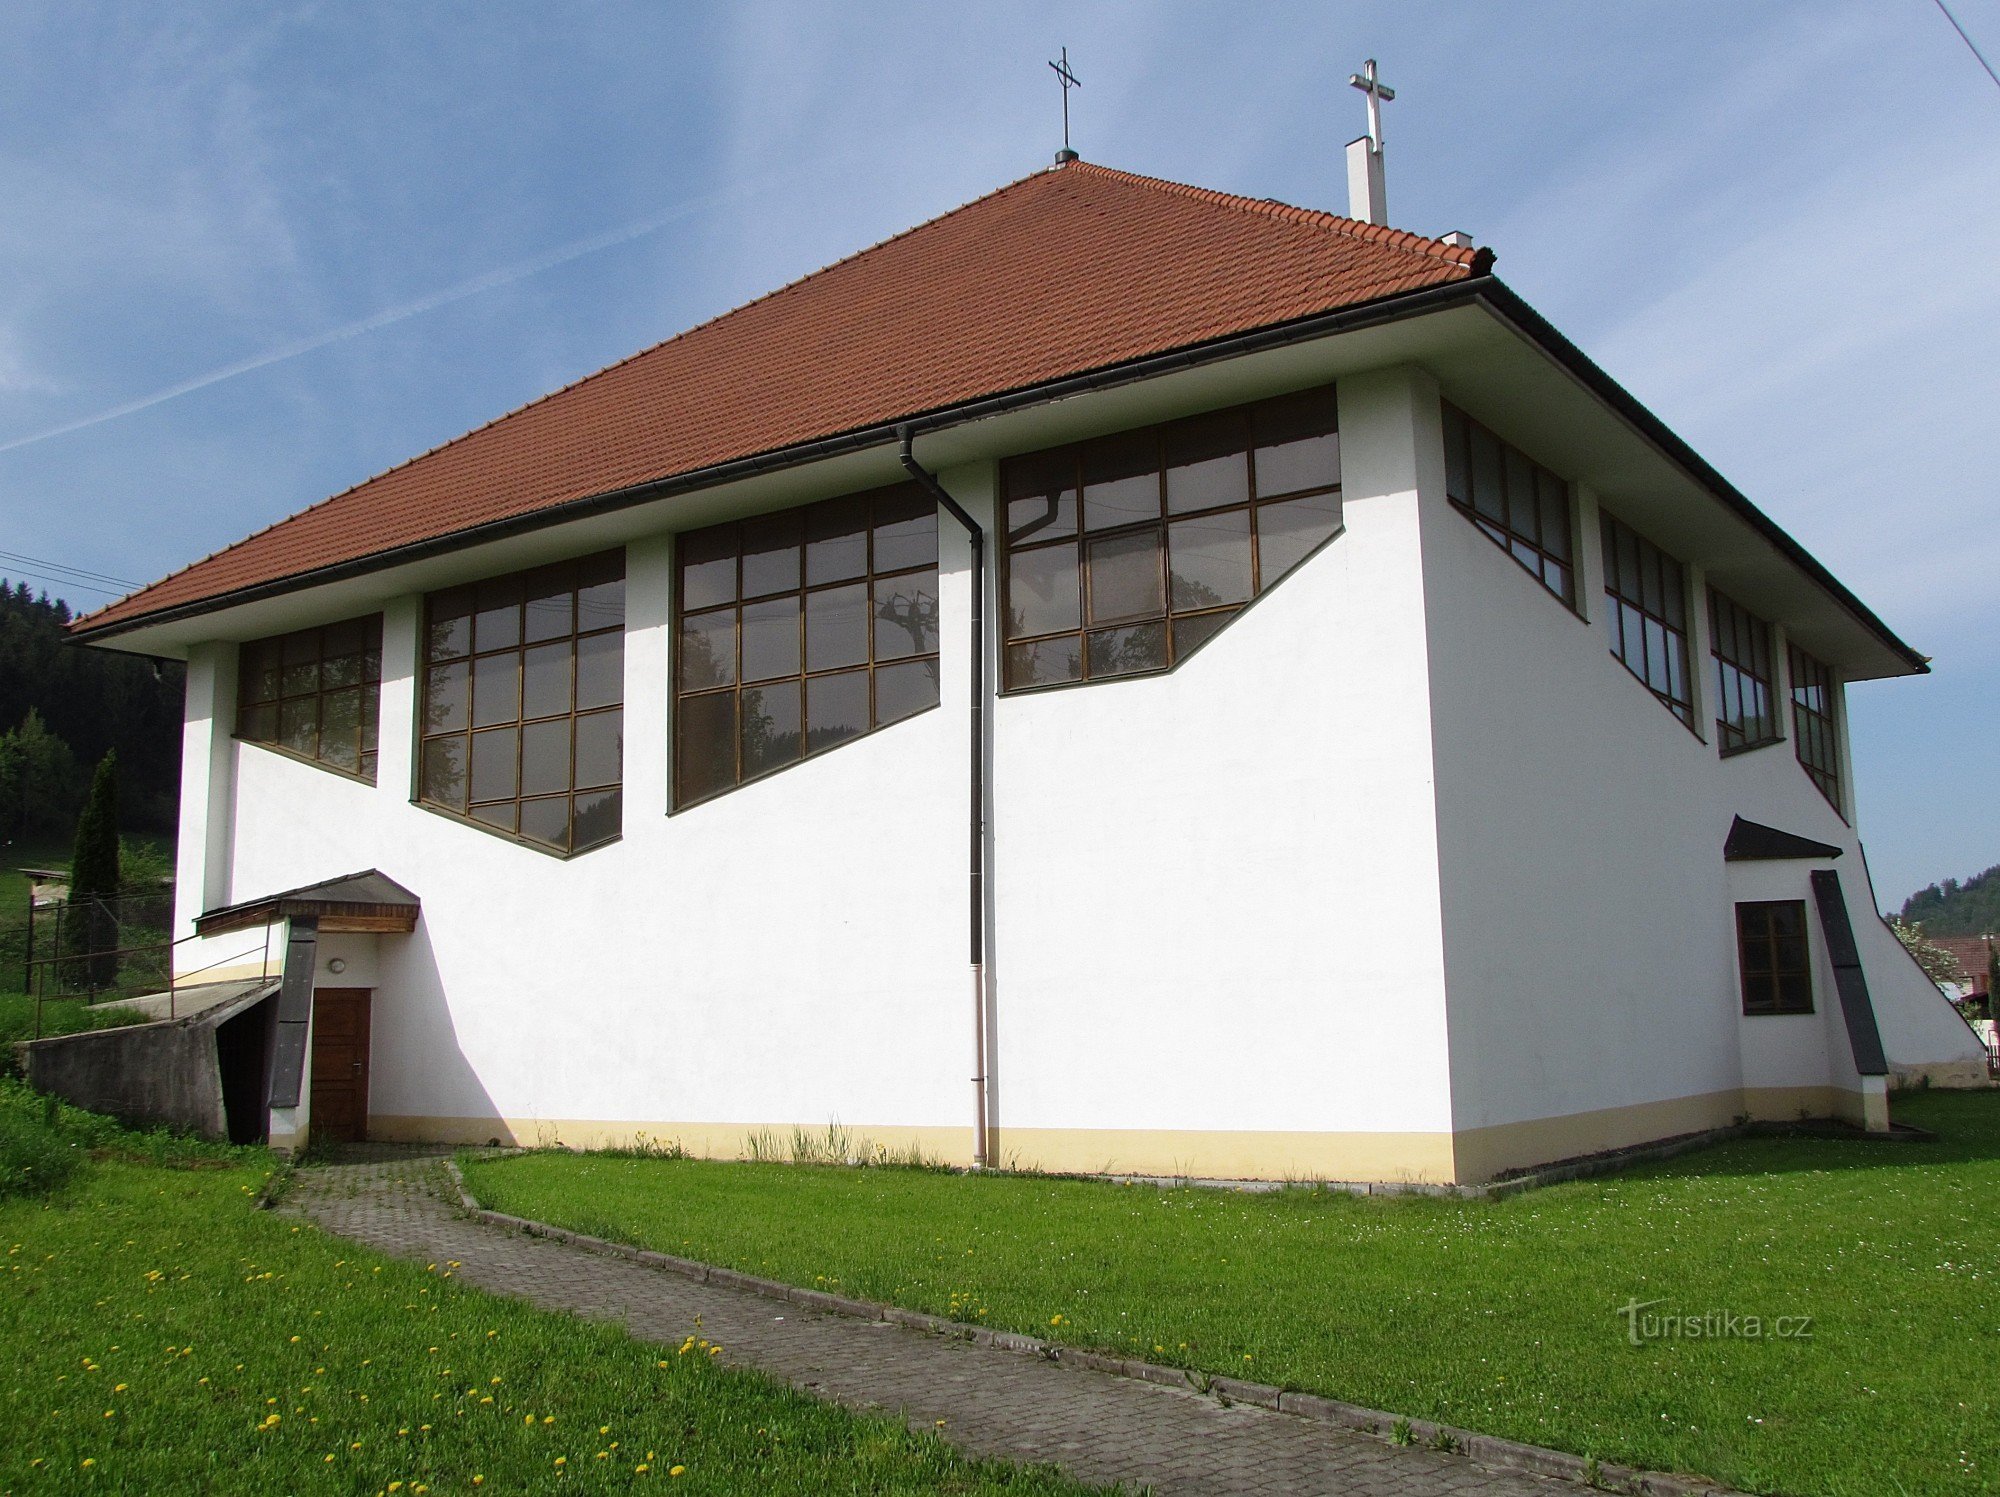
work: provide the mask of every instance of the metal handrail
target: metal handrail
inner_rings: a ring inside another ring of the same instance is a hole
[[[267,983],[271,976],[271,926],[264,927],[261,947],[251,947],[182,973],[176,971],[172,954],[184,945],[205,938],[195,933],[178,939],[98,953],[64,954],[60,950],[53,956],[34,958],[31,940],[27,965],[35,998],[34,1039],[42,1038],[44,1006],[48,997],[48,969],[63,962],[81,960],[91,956],[121,956],[158,952],[166,953],[165,993],[168,999],[168,1021],[178,1018],[178,993],[188,978],[241,961],[253,954],[260,954],[258,982]],[[42,968],[42,979],[38,986],[32,981],[36,967]],[[134,998],[153,995],[135,994]]]

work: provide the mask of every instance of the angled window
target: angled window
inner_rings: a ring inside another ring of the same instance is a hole
[[[1002,569],[1006,690],[1168,670],[1341,529],[1339,445],[1335,391],[1326,387],[1008,460],[1000,479],[1006,514]]]
[[[378,614],[242,644],[239,653],[238,706],[235,736],[373,783],[376,777],[382,621]]]
[[[1721,751],[1724,755],[1773,743],[1779,738],[1771,626],[1723,594],[1710,589],[1712,655],[1716,669],[1716,724]]]
[[[431,594],[426,603],[417,801],[546,851],[567,856],[615,840],[621,833],[623,647],[625,610],[622,550]]]
[[[1814,1011],[1807,921],[1803,900],[1743,902],[1736,905],[1742,1008],[1745,1015],[1809,1014]]]
[[[1833,676],[1830,667],[1794,645],[1789,651],[1795,751],[1800,764],[1834,809],[1840,810],[1839,770],[1836,744],[1835,699]]]
[[[677,540],[674,781],[676,807],[691,805],[937,705],[940,688],[936,504],[912,483],[683,534]]]
[[[1569,486],[1554,473],[1536,463],[1449,403],[1442,405],[1447,476],[1446,491],[1452,503],[1489,538],[1566,605],[1575,608],[1575,575]]]
[[[1610,601],[1611,652],[1684,724],[1693,730],[1694,717],[1688,659],[1686,578],[1682,564],[1607,512],[1601,514],[1606,595]]]

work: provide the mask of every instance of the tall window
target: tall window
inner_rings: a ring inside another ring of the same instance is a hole
[[[376,776],[382,618],[375,615],[245,643],[240,648],[236,736],[372,782]]]
[[[1789,652],[1795,749],[1800,764],[1836,811],[1840,809],[1840,798],[1833,674],[1827,665],[1793,645]]]
[[[747,521],[726,523],[678,537],[675,804],[685,807],[938,704],[937,507],[915,484],[904,484]]]
[[[1476,526],[1565,604],[1575,607],[1575,579],[1570,498],[1566,483],[1447,402],[1443,407],[1447,496]]]
[[[1608,513],[1601,514],[1606,594],[1611,601],[1612,652],[1675,716],[1692,729],[1694,718],[1688,663],[1686,578],[1682,564]]]
[[[1709,590],[1713,658],[1716,666],[1716,723],[1721,751],[1725,754],[1768,744],[1778,739],[1772,633],[1770,625],[1714,589]]]
[[[1251,599],[1274,584],[1341,528],[1336,392],[1328,387],[1009,460],[1001,470],[1007,522],[1004,567],[1005,685],[1010,690],[1166,670],[1222,628]]]
[[[418,800],[556,854],[571,855],[616,839],[621,833],[623,639],[625,608],[622,552],[615,551],[434,594],[427,601]]]
[[[1747,1015],[1810,1014],[1814,1010],[1805,906],[1802,900],[1741,902],[1736,906],[1743,1013]]]

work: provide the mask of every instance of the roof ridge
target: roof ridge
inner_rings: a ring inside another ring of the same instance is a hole
[[[1330,230],[1395,249],[1424,254],[1457,265],[1472,267],[1481,252],[1478,248],[1457,246],[1433,237],[1360,220],[1319,209],[1304,208],[1269,198],[1253,198],[1079,160],[1059,169],[1087,171],[1212,204]]]
[[[768,301],[805,282],[838,269],[966,209],[1009,192],[1056,169],[1043,167],[800,275],[764,293],[729,308],[533,398],[271,522],[76,619],[79,625],[141,594],[254,541],[261,536],[326,507],[374,483],[624,367],[663,348],[679,343],[730,317]]]

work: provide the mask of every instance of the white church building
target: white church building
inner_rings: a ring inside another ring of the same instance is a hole
[[[1844,701],[1848,683],[1923,672],[1924,657],[1496,277],[1487,249],[1066,160],[636,355],[257,533],[79,622],[81,641],[188,663],[178,891],[182,967],[219,971],[269,927],[287,967],[252,1064],[271,1136],[604,1145],[644,1136],[723,1158],[798,1126],[997,1168],[1455,1183],[1750,1119],[1840,1118],[1882,1130],[1899,1085],[1983,1082],[1983,1047],[1879,920],[1858,835]]]

